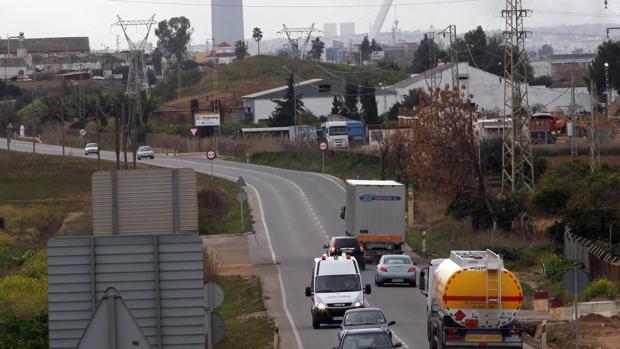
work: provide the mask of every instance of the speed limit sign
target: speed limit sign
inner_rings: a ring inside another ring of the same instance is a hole
[[[206,154],[207,159],[209,160],[213,160],[217,158],[217,153],[213,150],[208,150],[208,152]]]
[[[327,151],[329,149],[329,145],[327,141],[323,140],[319,143],[319,150],[321,150],[323,152]]]

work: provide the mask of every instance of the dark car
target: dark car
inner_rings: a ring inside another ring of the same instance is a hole
[[[352,309],[345,312],[339,333],[337,337],[341,338],[343,333],[351,329],[374,328],[382,328],[388,332],[391,337],[391,332],[388,327],[394,325],[396,321],[388,321],[380,308],[363,308],[359,309]]]
[[[384,328],[369,328],[365,329],[355,329],[343,331],[339,346],[333,349],[380,349],[397,348],[403,345],[400,343],[393,343],[390,335]]]
[[[333,237],[329,240],[328,244],[323,246],[326,252],[329,256],[342,255],[344,252],[347,255],[353,256],[356,259],[361,270],[365,270],[365,262],[364,257],[363,248],[360,242],[355,237],[341,236]]]

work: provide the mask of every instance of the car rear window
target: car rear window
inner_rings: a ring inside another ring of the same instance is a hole
[[[335,244],[337,248],[356,248],[357,246],[357,239],[336,239],[335,242]]]
[[[97,147],[97,144],[95,143],[89,143],[85,146],[88,147]]]
[[[407,257],[388,257],[384,259],[384,264],[411,264],[411,260]]]
[[[383,315],[380,311],[362,311],[358,312],[353,312],[346,315],[343,321],[343,325],[347,326],[351,326],[370,325],[384,324],[386,321]]]

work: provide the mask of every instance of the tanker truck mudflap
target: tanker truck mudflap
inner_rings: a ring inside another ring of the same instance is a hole
[[[514,320],[522,307],[523,295],[519,281],[512,273],[504,268],[502,258],[488,249],[487,251],[452,251],[449,259],[433,259],[429,266],[420,270],[420,290],[427,298],[427,329],[430,348],[452,348],[475,347],[504,348],[523,348],[523,328]]]

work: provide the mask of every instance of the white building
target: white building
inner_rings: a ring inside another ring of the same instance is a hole
[[[227,42],[233,46],[238,41],[244,41],[244,28],[243,5],[243,0],[211,0],[212,24],[212,28],[213,42],[215,46],[223,42]]]
[[[323,33],[326,38],[334,38],[338,36],[338,27],[337,23],[326,23],[322,26],[324,27]]]
[[[355,23],[340,23],[340,36],[344,36],[355,35]]]
[[[492,112],[503,113],[504,107],[504,78],[471,66],[467,63],[459,63],[459,79],[464,95],[473,95],[473,101],[477,106],[479,112]],[[428,91],[430,72],[415,75],[415,76],[388,87],[383,91],[379,88],[376,93],[378,108],[380,113],[386,108],[392,107],[395,103],[403,100],[403,96],[407,95],[411,89],[421,89]],[[570,89],[557,90],[539,86],[529,86],[529,106],[544,105],[548,111],[558,108],[565,108],[571,104],[571,96]],[[435,68],[434,70],[439,86],[444,87],[452,82],[450,64]],[[580,111],[591,111],[591,106],[590,94],[581,92],[576,94],[576,102]]]
[[[0,59],[0,80],[19,80],[27,78],[32,72],[32,70],[27,62],[24,58],[14,58],[4,58]]]
[[[316,117],[327,116],[331,113],[332,102],[335,95],[343,95],[345,88],[343,82],[320,79],[314,79],[300,82],[296,90],[297,94],[301,94],[305,110],[312,112]],[[248,95],[242,97],[245,112],[249,114],[254,123],[258,123],[258,121],[269,119],[276,106],[273,100],[278,100],[284,98],[288,86],[282,86],[277,88],[272,89]]]

